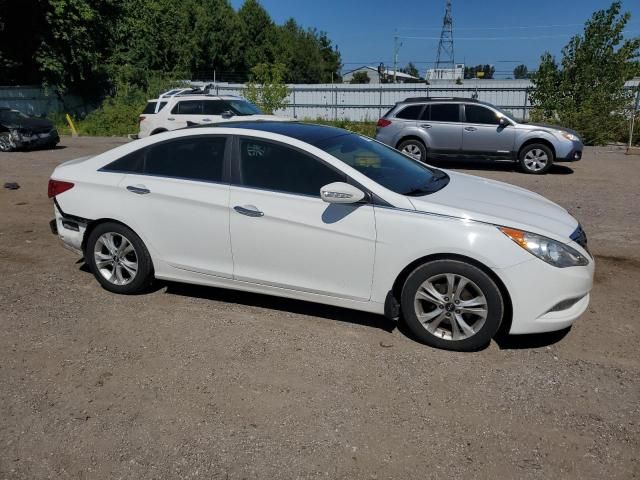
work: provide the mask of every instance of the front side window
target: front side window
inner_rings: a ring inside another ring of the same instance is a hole
[[[202,114],[202,101],[198,100],[184,100],[179,102],[178,102],[171,112],[172,114],[193,115],[198,115]]]
[[[221,100],[207,100],[203,102],[203,114],[208,115],[222,115],[224,112],[230,110],[226,102]]]
[[[412,105],[407,107],[402,110],[397,114],[396,113],[396,118],[406,119],[411,120],[417,120],[422,110],[423,105]]]
[[[241,116],[254,115],[258,115],[263,113],[258,107],[251,103],[247,101],[243,100],[229,100],[227,102],[231,110],[237,115]]]
[[[467,123],[482,124],[495,125],[499,125],[499,115],[492,110],[483,106],[475,105],[465,105],[465,118]]]
[[[320,196],[320,188],[330,183],[340,181],[345,181],[345,176],[317,159],[285,145],[249,138],[241,138],[240,143],[240,184],[244,186],[295,194],[314,196]]]
[[[412,196],[426,195],[442,188],[448,183],[448,176],[439,170],[430,168],[425,165],[402,154],[396,150],[369,138],[355,134],[346,134],[330,138],[319,142],[316,146],[330,154],[382,186],[396,193]]]
[[[202,137],[188,137],[159,143],[135,151],[105,166],[101,170],[106,171],[179,178],[200,181],[221,182],[223,177],[224,157],[226,145],[226,138],[218,136],[204,136]]]
[[[430,104],[430,114],[428,120],[432,121],[451,122],[460,122],[459,104],[435,103]]]

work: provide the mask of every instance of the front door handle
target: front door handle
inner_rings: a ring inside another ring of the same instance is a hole
[[[432,128],[432,125],[428,124],[422,124],[421,123],[420,128],[427,129]]]
[[[211,122],[211,119],[207,118],[203,118],[202,121],[207,122]]]
[[[167,120],[172,121],[176,120],[174,119],[176,118],[170,117],[168,118],[167,119]]]
[[[467,131],[472,132],[472,131],[476,131],[477,129],[476,127],[472,127],[471,126],[463,128]]]
[[[144,185],[130,185],[125,188],[129,191],[136,194],[149,194],[151,190],[147,189]]]
[[[261,217],[265,214],[256,207],[252,205],[247,205],[245,206],[235,206],[234,209],[237,212],[244,215],[252,217]]]

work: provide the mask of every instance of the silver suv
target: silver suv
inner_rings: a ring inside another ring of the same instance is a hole
[[[416,97],[399,102],[377,122],[376,139],[422,161],[458,157],[509,160],[517,161],[526,173],[542,174],[548,171],[553,162],[581,160],[583,144],[576,132],[560,127],[516,121],[508,114],[490,104],[467,98],[448,98]]]

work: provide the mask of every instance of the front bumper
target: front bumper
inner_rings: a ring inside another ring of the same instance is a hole
[[[12,137],[12,140],[16,148],[33,148],[53,146],[57,145],[61,141],[57,131],[55,129],[47,133],[33,134],[29,135],[19,134]]]
[[[547,264],[536,258],[509,268],[495,270],[505,285],[511,297],[513,312],[510,334],[526,334],[548,332],[564,329],[576,321],[587,309],[590,298],[589,294],[592,288],[595,265],[591,257],[588,266],[578,267],[558,268]],[[572,247],[579,249],[578,245],[571,243]]]
[[[581,160],[584,147],[581,141],[573,141],[571,142],[567,142],[567,144],[557,148],[555,161],[560,162],[572,162]]]

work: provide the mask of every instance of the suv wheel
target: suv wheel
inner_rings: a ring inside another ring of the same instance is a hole
[[[401,307],[404,321],[414,335],[422,342],[434,347],[458,351],[473,351],[485,347],[497,332],[501,323],[504,309],[502,296],[496,284],[489,276],[476,266],[457,260],[436,260],[422,265],[412,272],[406,281],[401,294]]]
[[[403,141],[398,145],[397,149],[403,153],[419,161],[426,162],[427,157],[427,153],[425,145],[420,140],[414,139],[408,139]]]
[[[530,144],[523,148],[520,153],[519,158],[521,167],[525,173],[536,174],[544,174],[551,168],[554,158],[552,151],[545,144]]]

